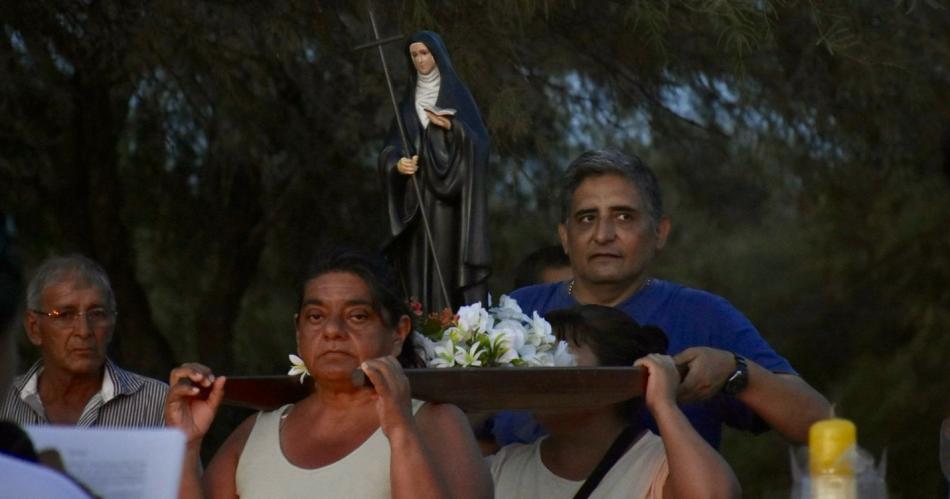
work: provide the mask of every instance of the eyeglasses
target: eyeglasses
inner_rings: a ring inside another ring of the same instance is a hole
[[[81,312],[72,310],[60,311],[55,309],[48,312],[40,310],[31,310],[33,313],[45,316],[49,318],[54,326],[64,329],[73,326],[78,318],[85,318],[88,325],[92,328],[103,328],[112,325],[117,315],[116,311],[109,310],[102,308],[96,308]]]

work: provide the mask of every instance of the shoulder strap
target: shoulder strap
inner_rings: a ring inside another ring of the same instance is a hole
[[[634,425],[629,425],[619,434],[606,452],[604,456],[591,473],[574,496],[574,499],[585,499],[589,497],[612,467],[624,454],[631,444],[639,438],[643,431],[642,429]]]

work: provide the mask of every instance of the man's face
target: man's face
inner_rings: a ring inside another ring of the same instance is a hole
[[[305,287],[303,304],[297,316],[296,331],[299,354],[314,377],[322,380],[349,379],[352,372],[365,360],[390,355],[397,355],[411,326],[409,318],[404,316],[398,321],[395,328],[387,327],[381,315],[373,308],[373,300],[369,287],[358,275],[347,272],[330,272],[310,280]]]
[[[657,225],[651,221],[647,207],[635,184],[614,173],[586,177],[574,192],[568,219],[558,227],[562,245],[569,256],[576,279],[587,284],[633,285],[638,279],[644,278],[646,269],[657,253],[664,246],[670,223],[665,219]]]
[[[25,326],[30,341],[41,349],[45,369],[55,370],[65,374],[80,376],[94,375],[99,373],[105,362],[107,348],[115,326],[114,315],[101,291],[92,286],[79,284],[76,279],[66,279],[44,289],[41,296],[42,313],[67,314],[57,319],[36,311],[26,311]],[[73,320],[61,320],[71,315]]]

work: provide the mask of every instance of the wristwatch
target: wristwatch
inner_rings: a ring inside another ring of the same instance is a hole
[[[736,369],[727,379],[722,389],[722,392],[728,395],[734,396],[741,392],[748,385],[748,369],[746,360],[743,356],[734,353],[734,356],[736,364]]]

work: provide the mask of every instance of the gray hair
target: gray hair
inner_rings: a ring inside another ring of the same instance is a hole
[[[27,308],[35,310],[42,308],[42,294],[45,289],[51,286],[67,280],[74,279],[81,285],[94,287],[101,293],[111,310],[116,311],[116,303],[115,298],[108,275],[100,265],[91,259],[79,254],[50,258],[43,262],[36,271],[27,288]]]
[[[645,165],[637,155],[627,154],[614,150],[596,150],[584,152],[569,165],[562,181],[561,190],[561,220],[566,222],[571,215],[570,211],[574,192],[587,177],[610,174],[617,175],[631,182],[638,190],[646,205],[647,210],[651,220],[654,225],[658,224],[663,214],[662,199],[659,183],[655,175],[649,167]]]

